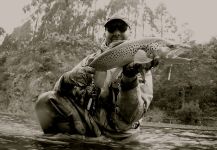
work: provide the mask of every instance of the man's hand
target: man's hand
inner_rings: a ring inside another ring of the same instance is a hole
[[[80,67],[76,68],[69,72],[70,74],[70,79],[76,84],[81,87],[87,86],[91,84],[93,77],[93,73],[94,75],[95,70],[94,68],[87,66],[83,66],[85,67]]]
[[[134,62],[128,64],[123,67],[123,73],[125,76],[131,78],[129,77],[134,77],[136,75],[140,72],[142,72],[142,70],[146,70],[147,71],[154,67],[155,67],[159,64],[159,60],[157,59],[153,59],[152,61],[146,64],[140,63],[142,64],[138,63],[134,63]]]
[[[133,63],[130,63],[124,66],[123,69],[123,75],[129,78],[136,76],[141,70],[143,67],[141,64],[136,63],[132,62]]]

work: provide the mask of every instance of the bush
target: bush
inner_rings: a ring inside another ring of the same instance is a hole
[[[144,120],[148,122],[163,122],[163,121],[166,117],[166,116],[165,112],[156,107],[152,108],[154,109],[148,110],[148,111],[146,115],[145,116]]]
[[[0,56],[0,66],[4,65],[4,63],[5,63],[7,58],[6,55],[2,55],[4,56]]]
[[[176,111],[177,118],[180,119],[181,122],[185,124],[194,124],[192,125],[198,124],[200,119],[200,114],[201,116],[202,112],[199,107],[198,103],[195,104],[195,102],[189,102],[191,103],[187,103],[182,106],[182,108]]]

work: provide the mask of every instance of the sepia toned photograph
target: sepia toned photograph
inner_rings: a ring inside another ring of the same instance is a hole
[[[217,149],[217,9],[217,0],[0,0],[0,146],[0,150],[213,150]]]

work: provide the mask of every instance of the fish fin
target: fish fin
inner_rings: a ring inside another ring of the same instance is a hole
[[[147,53],[143,50],[138,50],[136,54],[134,56],[134,63],[144,64],[148,63],[152,61],[152,59],[147,57]]]
[[[105,79],[106,81],[107,71],[96,71],[94,77],[94,82],[97,87],[102,88],[104,85]]]

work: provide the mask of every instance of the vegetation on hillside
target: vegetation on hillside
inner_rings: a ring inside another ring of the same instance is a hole
[[[161,4],[155,9],[150,8],[146,2],[142,0],[111,0],[102,8],[97,8],[99,0],[32,0],[31,3],[23,8],[24,12],[29,13],[30,19],[20,27],[15,28],[12,34],[6,35],[3,42],[0,47],[0,110],[24,115],[31,114],[34,110],[34,103],[40,93],[52,90],[55,83],[61,74],[71,69],[83,58],[89,54],[98,50],[100,44],[103,40],[103,36],[104,30],[103,25],[107,17],[115,13],[123,13],[131,22],[133,37],[146,36],[159,36],[169,39],[175,39],[189,44],[194,48],[185,56],[194,59],[190,64],[181,64],[173,65],[171,72],[171,77],[168,81],[168,74],[170,67],[161,62],[158,67],[153,70],[154,84],[154,98],[149,110],[157,110],[158,114],[159,120],[163,121],[164,118],[175,118],[182,123],[193,124],[199,124],[205,117],[217,117],[217,51],[217,40],[214,36],[208,43],[202,44],[197,44],[191,40],[192,31],[188,28],[188,24],[184,23],[180,28],[177,24],[176,20],[167,10],[165,5]],[[5,34],[4,28],[0,28],[0,36]]]

